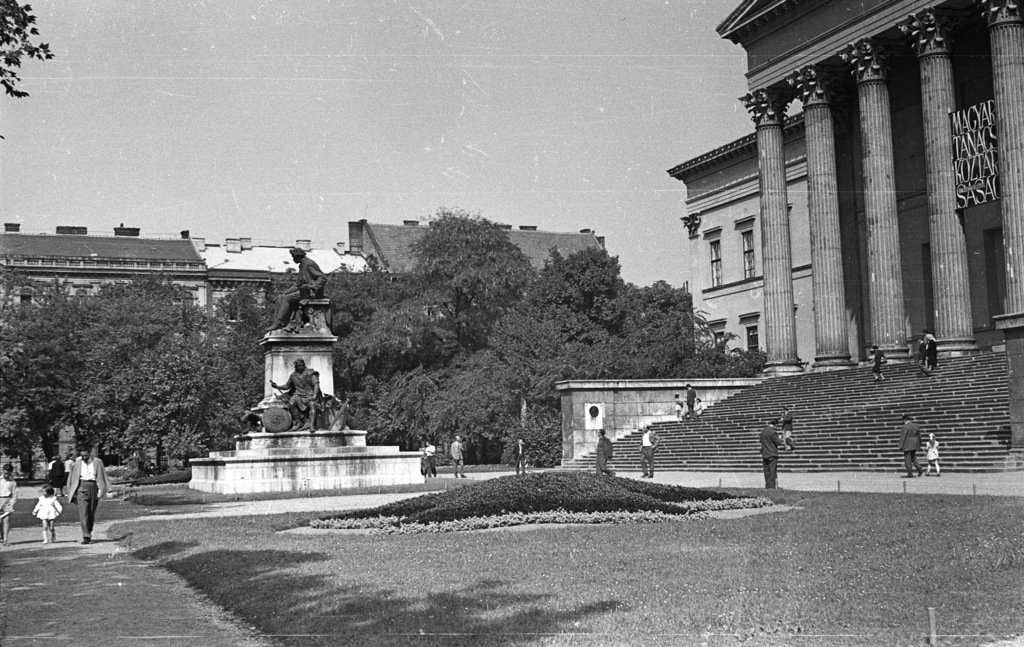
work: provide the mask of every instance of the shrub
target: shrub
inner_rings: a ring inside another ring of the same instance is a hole
[[[148,476],[143,476],[130,480],[130,485],[135,486],[168,484],[187,483],[191,480],[191,469],[187,468],[182,470],[173,470],[165,473]]]
[[[615,477],[602,477],[591,473],[541,473],[501,477],[469,487],[426,495],[370,509],[346,512],[321,519],[366,519],[378,517],[394,517],[396,524],[426,524],[520,513],[524,514],[555,511],[568,513],[661,512],[673,515],[688,514],[694,511],[694,506],[684,505],[695,502],[720,502],[728,507],[745,507],[741,500],[724,493],[700,489],[655,484]]]

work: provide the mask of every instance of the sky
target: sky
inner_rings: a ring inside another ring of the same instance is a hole
[[[20,71],[28,99],[0,97],[0,217],[29,233],[52,233],[57,225],[86,225],[91,233],[109,233],[120,224],[141,228],[143,235],[177,235],[182,229],[213,242],[245,235],[272,245],[308,238],[324,246],[347,241],[347,221],[399,224],[405,220],[426,221],[442,207],[459,208],[498,222],[556,231],[595,230],[620,262],[624,279],[642,286],[660,280],[682,285],[686,186],[666,174],[667,169],[754,131],[738,97],[746,92],[744,50],[718,37],[714,29],[740,0],[633,0],[275,1],[45,0],[32,2],[42,40],[51,44],[54,60],[28,63]]]

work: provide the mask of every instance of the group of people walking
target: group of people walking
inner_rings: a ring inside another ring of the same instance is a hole
[[[58,498],[67,490],[66,500],[78,508],[83,544],[91,543],[96,514],[100,500],[111,489],[102,460],[93,456],[90,450],[82,449],[77,459],[72,460],[70,453],[66,462],[57,457],[48,466],[47,482],[42,488],[32,513],[42,523],[43,544],[56,543],[56,521],[64,511]],[[10,539],[10,518],[19,496],[18,484],[13,475],[13,466],[9,463],[3,466],[0,482],[0,544],[7,545]]]

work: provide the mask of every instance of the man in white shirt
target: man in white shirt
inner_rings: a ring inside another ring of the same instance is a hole
[[[643,473],[642,478],[654,478],[654,455],[656,450],[660,444],[660,438],[654,430],[647,428],[643,434],[641,444],[641,466]]]
[[[70,472],[68,482],[68,495],[71,503],[77,504],[79,511],[79,515],[83,538],[81,543],[86,544],[91,543],[91,535],[95,520],[95,514],[100,500],[110,489],[103,462],[98,458],[93,458],[90,449],[81,448],[79,459],[75,461]]]

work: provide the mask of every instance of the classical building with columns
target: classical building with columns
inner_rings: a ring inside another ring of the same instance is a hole
[[[671,169],[668,173],[687,184],[691,290],[713,324],[756,342],[768,355],[768,372],[782,374],[814,369],[838,369],[866,359],[870,345],[878,345],[892,361],[910,361],[914,337],[924,328],[933,329],[943,356],[1005,349],[1009,361],[1014,447],[1024,446],[1024,2],[1012,0],[744,0],[718,27],[720,35],[745,48],[749,93],[741,98],[751,115],[755,133]]]

